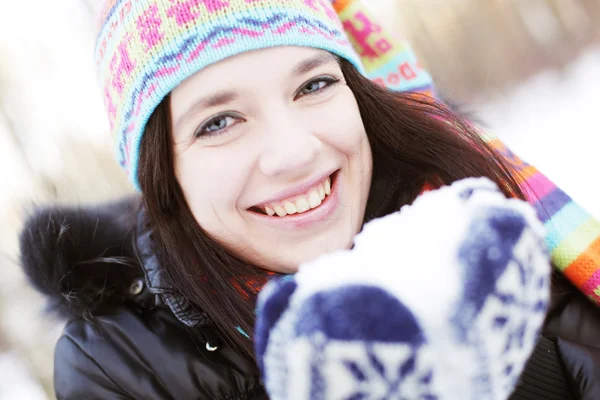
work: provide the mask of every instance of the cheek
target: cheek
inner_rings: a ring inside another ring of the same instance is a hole
[[[243,187],[245,164],[245,159],[239,155],[223,154],[225,149],[217,148],[201,148],[192,146],[182,153],[175,156],[175,165],[177,178],[183,190],[187,203],[199,224],[210,233],[214,226],[222,224],[222,221],[231,219],[231,214],[236,211],[237,201]],[[221,160],[230,160],[227,164]]]
[[[349,155],[358,153],[364,150],[365,142],[368,147],[367,137],[357,104],[353,95],[349,88],[344,88],[344,90],[331,101],[329,105],[318,111],[319,115],[317,119],[320,124],[315,130],[321,135],[321,139],[340,151]]]

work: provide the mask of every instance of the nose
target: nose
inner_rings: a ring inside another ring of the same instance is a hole
[[[260,168],[263,174],[270,177],[289,172],[300,174],[310,171],[311,165],[321,151],[322,143],[310,128],[310,124],[289,118],[283,118],[281,113],[278,118],[273,118],[263,132],[264,145],[259,162]]]

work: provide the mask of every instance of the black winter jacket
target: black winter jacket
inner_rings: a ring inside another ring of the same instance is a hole
[[[150,235],[137,199],[130,199],[94,208],[51,208],[38,211],[27,222],[20,238],[23,267],[34,287],[48,297],[50,308],[68,320],[55,352],[55,391],[58,399],[267,399],[256,366],[241,357],[219,339],[206,316],[165,284],[160,266],[150,250]],[[552,303],[543,334],[511,400],[600,399],[600,310],[560,276],[554,282]]]

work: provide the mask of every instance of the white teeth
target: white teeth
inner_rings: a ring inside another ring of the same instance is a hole
[[[274,209],[275,213],[280,217],[283,217],[287,215],[288,214],[286,212],[282,206],[275,206]]]
[[[284,205],[285,212],[289,215],[297,213],[297,209],[295,205],[294,204],[289,202],[285,202]]]
[[[318,193],[315,191],[314,191],[310,193],[308,201],[310,208],[315,208],[319,206],[322,202],[321,198],[320,198]]]
[[[322,184],[309,193],[308,197],[300,197],[296,198],[295,202],[286,201],[281,205],[273,206],[271,207],[265,206],[264,211],[268,216],[278,215],[280,217],[284,217],[287,215],[292,215],[298,213],[303,213],[320,206],[325,198],[327,196],[331,194],[331,179],[327,178]]]
[[[306,198],[303,197],[296,200],[295,204],[298,212],[301,213],[308,211],[312,207],[310,207],[309,203]]]

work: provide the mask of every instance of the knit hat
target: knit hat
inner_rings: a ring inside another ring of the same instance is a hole
[[[369,13],[360,2],[347,0],[107,0],[102,14],[95,52],[96,64],[112,131],[117,143],[117,159],[138,189],[137,174],[140,144],[147,120],[164,97],[184,80],[209,65],[243,52],[277,46],[296,45],[326,50],[351,62],[361,73],[369,75],[378,83],[396,90],[431,89],[431,78],[418,64],[410,46],[396,40],[375,23]]]

